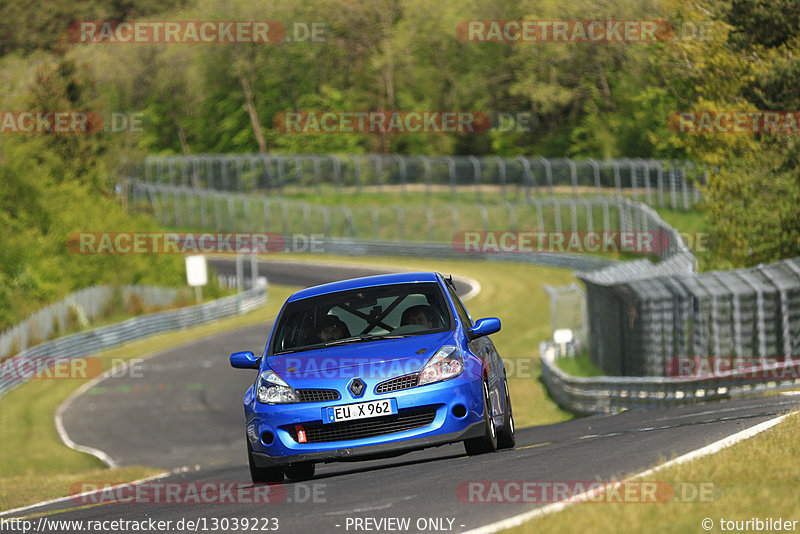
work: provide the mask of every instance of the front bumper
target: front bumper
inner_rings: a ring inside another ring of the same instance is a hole
[[[416,450],[448,444],[483,435],[485,431],[482,421],[470,425],[464,431],[447,434],[441,434],[425,437],[358,447],[342,448],[326,451],[300,454],[289,456],[276,457],[260,452],[254,452],[252,457],[257,467],[268,467],[306,461],[319,462],[332,462],[374,458],[398,455]]]
[[[401,454],[409,451],[451,443],[482,435],[484,431],[482,379],[463,376],[454,379],[385,394],[375,394],[371,384],[368,392],[360,398],[354,398],[341,388],[342,398],[336,401],[274,405],[263,405],[254,400],[246,406],[247,434],[253,452],[252,457],[257,466],[264,467],[304,461],[325,462]],[[320,424],[324,407],[395,397],[399,411],[427,408],[436,410],[431,423],[419,427],[398,432],[348,440],[311,443],[298,443],[290,429],[295,425]],[[272,438],[265,441],[263,435]]]

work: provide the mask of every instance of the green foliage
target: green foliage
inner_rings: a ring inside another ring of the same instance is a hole
[[[0,96],[5,109],[88,110],[142,113],[143,132],[109,134],[0,136],[0,322],[0,328],[39,306],[83,285],[107,282],[180,284],[180,258],[137,256],[76,256],[65,249],[66,238],[71,232],[157,229],[147,213],[126,214],[111,195],[120,166],[137,163],[147,153],[189,154],[257,151],[358,153],[463,154],[690,159],[712,170],[705,193],[709,230],[720,240],[716,265],[745,265],[800,253],[797,234],[800,155],[795,137],[770,135],[688,135],[668,129],[668,116],[676,111],[739,109],[800,110],[800,39],[793,32],[800,17],[795,1],[786,0],[646,0],[605,0],[443,1],[436,4],[435,17],[427,0],[229,0],[127,0],[121,3],[56,1],[47,5],[14,0],[0,6]],[[275,44],[166,44],[100,45],[67,43],[66,26],[77,20],[137,20],[276,20],[294,37],[295,24],[324,23],[323,42],[290,40]],[[272,125],[277,114],[296,110],[464,110],[531,114],[532,131],[512,128],[477,134],[283,134]],[[606,20],[668,20],[677,29],[671,40],[651,43],[486,43],[462,41],[454,31],[460,22],[473,19]],[[700,27],[698,35],[680,30]]]
[[[7,134],[0,141],[0,242],[0,331],[20,320],[40,307],[82,287],[105,283],[142,283],[174,285],[182,283],[180,258],[165,256],[101,255],[77,255],[67,249],[67,238],[75,232],[116,231],[158,231],[157,225],[150,218],[129,216],[109,191],[105,157],[110,141],[101,134]],[[58,57],[53,61],[34,66],[37,85],[19,99],[26,108],[49,110],[75,110],[92,109],[92,82],[70,59]]]

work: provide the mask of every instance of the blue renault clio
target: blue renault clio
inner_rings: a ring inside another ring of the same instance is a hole
[[[498,318],[486,318],[473,322],[457,294],[452,280],[437,273],[405,273],[366,277],[336,282],[301,290],[287,299],[274,324],[262,357],[249,352],[236,352],[229,357],[233,368],[258,369],[257,379],[244,395],[247,447],[252,481],[259,483],[313,478],[316,463],[389,457],[415,450],[462,441],[470,456],[515,446],[513,417],[503,361],[488,336],[502,328]]]

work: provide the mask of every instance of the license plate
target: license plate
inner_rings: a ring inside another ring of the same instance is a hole
[[[346,405],[323,408],[323,423],[330,423],[374,417],[384,416],[398,413],[396,399],[383,399],[378,400]]]

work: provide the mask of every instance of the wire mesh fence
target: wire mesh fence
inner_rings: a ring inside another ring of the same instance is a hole
[[[220,191],[261,192],[276,195],[288,193],[365,191],[412,193],[423,193],[429,197],[439,194],[449,195],[453,199],[466,192],[478,202],[494,197],[511,202],[560,194],[574,196],[615,194],[654,206],[688,210],[700,200],[700,193],[696,184],[705,182],[705,170],[685,161],[666,162],[650,159],[573,160],[568,158],[515,158],[464,156],[415,156],[375,154],[361,155],[283,154],[225,154],[185,156],[171,155],[148,156],[140,166],[130,166],[123,171],[126,176],[154,184]]]
[[[452,202],[421,204],[369,205],[355,200],[346,204],[325,205],[273,196],[216,191],[132,181],[130,185],[130,197],[135,205],[145,205],[164,226],[232,232],[275,232],[287,235],[295,233],[318,234],[327,238],[341,238],[401,242],[452,243],[459,232],[471,231],[475,232],[528,230],[540,232],[593,232],[605,234],[616,232],[651,232],[658,237],[659,247],[653,254],[665,260],[689,251],[677,232],[653,210],[642,204],[620,196],[581,198],[546,197],[519,204],[501,202],[489,205],[472,202]],[[653,263],[643,258],[639,268],[645,270]]]
[[[752,268],[721,272],[663,275],[599,282],[595,273],[579,273],[587,288],[592,361],[607,374],[637,376],[668,376],[680,371],[695,372],[704,365],[716,370],[740,367],[742,362],[765,364],[792,360],[800,357],[800,257]]]

